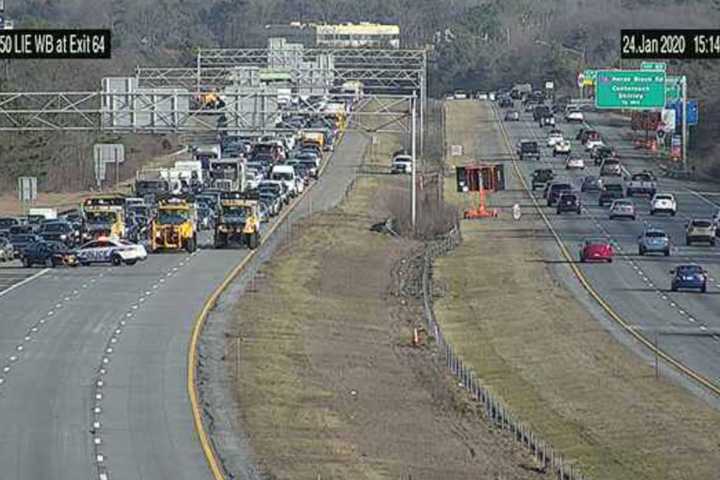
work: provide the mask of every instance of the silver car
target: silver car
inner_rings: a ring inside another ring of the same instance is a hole
[[[630,218],[635,221],[636,217],[636,209],[634,204],[632,201],[625,199],[620,199],[613,201],[610,207],[609,214],[609,219],[612,220],[616,218]]]
[[[638,238],[638,253],[642,256],[648,253],[662,253],[666,256],[670,255],[671,244],[669,236],[663,231],[658,229],[648,228]]]

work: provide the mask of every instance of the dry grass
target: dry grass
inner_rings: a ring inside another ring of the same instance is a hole
[[[597,479],[714,479],[720,477],[720,414],[677,385],[655,377],[653,369],[615,341],[565,289],[553,279],[544,263],[544,255],[533,236],[544,228],[535,215],[525,215],[520,222],[509,221],[507,215],[494,220],[461,222],[464,242],[453,254],[436,261],[435,281],[447,288],[448,295],[436,301],[435,310],[449,340],[489,387],[500,395],[519,417],[529,422],[535,431],[581,465],[589,477]],[[468,119],[491,116],[489,109],[467,105],[448,118],[448,140],[473,145],[478,137],[484,142],[501,142],[489,128],[478,130],[477,124],[468,123]],[[496,201],[511,204],[524,198],[520,192],[506,192],[495,196]]]
[[[416,244],[369,231],[370,225],[386,217],[383,191],[398,188],[401,178],[388,176],[360,177],[349,199],[335,210],[315,216],[297,227],[291,244],[276,253],[264,267],[251,292],[244,295],[236,305],[236,321],[227,343],[226,366],[235,379],[239,414],[238,425],[249,437],[256,460],[268,479],[388,479],[411,478],[474,480],[479,478],[536,479],[547,477],[531,470],[532,461],[506,437],[489,430],[463,392],[447,383],[449,379],[427,350],[410,348],[411,326],[419,320],[418,300],[398,296],[394,286],[399,274],[396,269]]]

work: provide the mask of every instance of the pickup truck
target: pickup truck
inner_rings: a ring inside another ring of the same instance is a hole
[[[653,197],[655,195],[657,187],[656,180],[654,176],[651,172],[645,171],[633,175],[631,179],[626,186],[627,196],[630,197],[634,195],[643,194]]]
[[[552,169],[536,169],[532,174],[531,181],[531,185],[533,192],[539,187],[544,187],[548,183],[554,180],[555,176]]]

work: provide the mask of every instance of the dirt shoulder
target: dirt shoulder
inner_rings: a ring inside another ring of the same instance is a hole
[[[522,219],[516,222],[509,215],[507,206],[528,201],[513,173],[507,173],[511,189],[491,196],[490,204],[505,206],[504,215],[492,220],[461,222],[463,242],[457,250],[435,262],[434,283],[446,295],[435,300],[435,312],[448,340],[491,390],[497,393],[517,416],[530,424],[535,432],[570,458],[575,459],[589,477],[599,479],[716,479],[720,468],[720,414],[682,388],[656,376],[654,370],[614,339],[550,273],[541,242],[546,233],[540,218],[526,207]],[[488,105],[447,103],[447,143],[464,144],[468,158],[474,155],[466,150],[502,145]],[[460,204],[464,200],[449,187],[445,189],[450,200]],[[468,123],[468,118],[479,119],[478,123]],[[513,172],[507,162],[505,172]]]
[[[371,226],[387,218],[386,198],[394,198],[394,190],[407,188],[407,179],[383,175],[358,178],[348,199],[337,208],[295,224],[293,238],[264,265],[251,287],[235,306],[233,324],[226,341],[225,365],[234,385],[240,414],[233,423],[247,435],[257,463],[267,478],[286,479],[350,478],[355,479],[405,478],[424,479],[535,479],[547,477],[532,471],[532,460],[504,434],[490,430],[464,392],[454,385],[429,349],[411,347],[412,326],[420,324],[421,307],[418,299],[401,287],[418,280],[411,256],[420,245],[369,230]]]

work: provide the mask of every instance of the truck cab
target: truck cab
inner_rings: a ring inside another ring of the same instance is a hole
[[[82,236],[83,240],[90,240],[102,237],[125,238],[126,234],[126,220],[125,209],[126,199],[124,195],[117,194],[111,195],[99,195],[87,198],[83,202],[81,206],[84,226]]]
[[[219,215],[216,222],[214,240],[215,248],[225,248],[232,240],[238,240],[244,245],[251,249],[255,249],[259,246],[261,233],[260,228],[261,222],[259,208],[259,193],[237,192],[225,192],[221,193]]]
[[[168,195],[158,200],[157,212],[151,224],[150,249],[153,252],[160,250],[171,250],[178,251],[184,249],[192,254],[197,248],[197,215],[194,198],[189,195]]]

